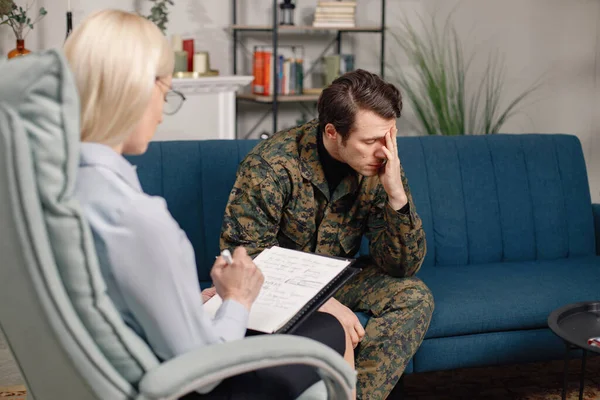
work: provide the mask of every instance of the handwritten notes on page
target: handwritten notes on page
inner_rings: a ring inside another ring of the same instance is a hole
[[[278,247],[274,247],[265,250],[253,260],[265,277],[265,281],[257,299],[253,305],[250,313],[248,327],[250,329],[267,333],[273,333],[282,327],[300,311],[314,297],[349,265],[350,261],[337,259]],[[222,303],[220,296],[216,295],[203,305],[206,310],[213,318]]]

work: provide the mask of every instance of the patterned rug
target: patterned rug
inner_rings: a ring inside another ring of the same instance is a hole
[[[525,400],[561,400],[563,361],[552,362],[524,364],[508,366],[465,369],[408,375],[405,379],[405,393],[404,400],[466,400],[479,399],[502,400],[506,399]],[[586,368],[586,383],[584,395],[584,400],[593,400],[600,399],[600,357],[595,357],[588,360]],[[579,385],[580,361],[573,360],[570,364],[568,400],[578,399]],[[0,387],[0,400],[26,400],[25,386]]]
[[[15,386],[5,387],[0,387],[0,400],[26,400],[26,390],[25,386],[19,385]]]

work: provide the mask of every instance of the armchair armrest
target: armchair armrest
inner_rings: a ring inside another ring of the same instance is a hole
[[[165,362],[145,375],[139,385],[139,400],[176,399],[199,388],[214,384],[226,378],[262,368],[293,364],[303,364],[315,367],[325,383],[329,394],[329,398],[343,400],[351,398],[355,385],[356,373],[337,352],[326,346],[311,339],[287,335],[263,335],[232,342],[200,348]]]
[[[592,207],[594,222],[596,245],[596,254],[600,256],[600,204],[592,204]]]

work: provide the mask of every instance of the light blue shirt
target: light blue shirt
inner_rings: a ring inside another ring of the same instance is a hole
[[[199,286],[193,248],[187,237],[169,213],[163,198],[146,195],[142,189],[134,167],[123,157],[107,146],[93,143],[82,143],[80,164],[76,187],[76,193],[92,231],[101,270],[107,285],[108,294],[115,304],[127,324],[145,339],[159,358],[166,360],[200,347],[221,342],[241,339],[245,335],[248,319],[248,311],[239,303],[231,300],[225,301],[213,319],[203,311],[203,303]]]

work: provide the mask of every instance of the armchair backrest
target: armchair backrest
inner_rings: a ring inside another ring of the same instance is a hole
[[[90,230],[73,195],[73,191],[79,158],[79,102],[74,82],[65,60],[59,51],[53,50],[0,63],[0,255],[0,324],[33,397],[40,399],[76,398],[81,400],[98,398],[125,399],[135,397],[135,386],[147,370],[159,364],[149,348],[123,321],[107,295],[97,262]]]

